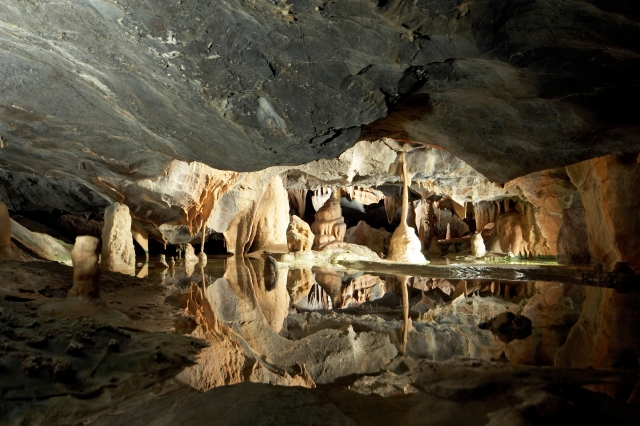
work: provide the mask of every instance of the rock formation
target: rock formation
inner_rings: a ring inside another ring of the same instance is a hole
[[[383,228],[375,229],[370,226],[364,221],[359,221],[357,226],[347,229],[344,239],[345,242],[352,243],[369,247],[373,251],[378,254],[383,254],[387,253],[389,246],[391,237],[391,233],[387,231]]]
[[[562,216],[562,224],[559,230],[557,241],[557,257],[558,263],[565,264],[587,264],[591,263],[591,254],[584,208],[563,209]]]
[[[434,236],[431,240],[429,249],[428,250],[428,254],[430,255],[439,256],[442,254],[442,250],[437,236]]]
[[[287,246],[290,251],[303,251],[310,250],[313,246],[313,241],[315,237],[311,231],[309,224],[295,215],[291,215],[287,229]]]
[[[206,265],[208,260],[207,257],[206,253],[203,251],[201,251],[197,256],[199,265],[204,266]]]
[[[393,233],[390,240],[389,247],[388,259],[395,262],[418,263],[428,263],[421,252],[422,245],[413,228],[407,225],[408,205],[408,187],[410,178],[406,170],[406,164],[402,160],[403,172],[402,215],[400,224]]]
[[[343,241],[346,230],[346,225],[342,216],[342,212],[340,204],[340,190],[336,188],[332,193],[323,206],[315,214],[315,220],[311,227],[312,232],[315,236],[313,244],[313,249],[320,250],[330,243],[337,241]]]
[[[131,230],[131,217],[127,206],[116,202],[105,210],[105,221],[102,233],[102,242],[101,263],[104,270],[124,273],[130,275],[135,275],[135,252]]]
[[[471,238],[471,252],[474,258],[478,258],[483,257],[486,253],[486,249],[484,241],[480,233],[474,233]]]
[[[571,180],[580,192],[585,210],[585,217],[591,250],[595,261],[609,271],[613,271],[618,262],[627,262],[636,273],[640,273],[640,239],[636,237],[640,234],[640,217],[637,213],[640,209],[640,193],[636,184],[640,181],[640,165],[638,154],[628,154],[620,156],[611,155],[597,158],[566,167]]]
[[[289,199],[290,206],[297,212],[299,217],[304,217],[305,212],[306,208],[306,201],[307,189],[300,189],[294,188],[287,190]]]
[[[257,212],[254,220],[255,234],[252,246],[253,250],[262,250],[267,248],[285,250],[287,243],[287,230],[289,219],[289,199],[287,191],[280,176],[276,176],[268,186],[257,207]]]
[[[73,263],[73,287],[68,291],[68,296],[75,297],[83,297],[91,299],[99,298],[100,294],[99,282],[100,280],[100,271],[98,259],[98,248],[100,241],[99,239],[91,236],[79,236],[76,239],[71,255]]]
[[[185,262],[190,262],[190,263],[199,261],[198,260],[198,256],[195,254],[195,250],[191,244],[187,243],[185,246],[184,254],[184,258]]]
[[[155,263],[154,267],[157,268],[165,269],[169,267],[169,265],[166,260],[166,256],[164,254],[160,254],[157,261]]]

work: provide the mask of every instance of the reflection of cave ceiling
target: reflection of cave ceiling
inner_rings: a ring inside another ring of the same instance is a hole
[[[368,139],[390,136],[444,147],[492,180],[501,182],[536,170],[560,166],[607,153],[639,151],[638,74],[640,59],[640,5],[623,0],[557,1],[510,0],[469,1],[437,0],[344,1],[284,0],[88,0],[28,1],[10,0],[0,3],[0,168],[74,178],[93,186],[100,179],[153,179],[164,174],[172,160],[198,161],[219,169],[246,171],[336,157],[362,136]]]

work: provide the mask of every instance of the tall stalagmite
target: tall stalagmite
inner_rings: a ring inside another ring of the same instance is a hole
[[[102,232],[102,256],[101,261],[103,270],[119,272],[131,275],[135,275],[135,251],[133,241],[133,236],[131,230],[131,217],[127,206],[116,202],[105,210],[104,221],[104,226]]]
[[[402,206],[402,211],[401,222],[392,235],[390,242],[388,259],[397,262],[413,263],[417,264],[422,263],[428,263],[421,251],[422,245],[413,228],[407,225],[408,205],[408,185],[410,181],[410,177],[406,170],[405,153],[401,154],[402,163],[403,183]]]

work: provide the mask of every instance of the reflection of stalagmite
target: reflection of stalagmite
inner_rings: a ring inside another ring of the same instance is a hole
[[[314,239],[315,237],[308,224],[297,216],[295,215],[291,215],[289,224],[287,230],[287,242],[289,252],[312,250]]]
[[[400,354],[404,355],[406,352],[406,346],[408,338],[408,332],[411,326],[411,320],[409,317],[409,301],[407,285],[410,277],[404,276],[396,276],[400,280],[401,286],[402,300],[403,322],[401,339]]]
[[[77,236],[71,255],[73,264],[73,287],[68,291],[68,296],[84,297],[89,298],[100,298],[99,285],[100,269],[98,263],[98,251],[99,239],[91,236]]]
[[[315,236],[313,246],[315,250],[320,250],[328,244],[335,241],[343,241],[346,230],[346,225],[342,216],[342,212],[340,204],[340,190],[336,189],[332,194],[325,204],[315,215],[316,221],[310,226]]]
[[[104,224],[102,232],[102,253],[101,260],[103,269],[109,271],[119,272],[131,275],[135,275],[135,252],[131,230],[131,217],[127,206],[116,202],[105,210],[104,220]]]
[[[342,307],[342,280],[345,272],[322,268],[314,268],[313,271],[315,275],[316,282],[324,289],[331,299],[333,306]]]
[[[422,245],[413,228],[407,225],[408,205],[408,186],[410,178],[406,170],[405,156],[404,151],[401,155],[402,162],[403,180],[402,215],[401,222],[392,235],[390,242],[388,259],[392,261],[411,263],[425,263],[427,262],[424,256],[421,252]]]
[[[0,260],[14,260],[18,258],[14,253],[11,247],[11,226],[9,213],[6,204],[0,201]]]

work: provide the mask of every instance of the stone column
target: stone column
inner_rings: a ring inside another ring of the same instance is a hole
[[[71,256],[73,264],[73,286],[68,293],[68,297],[100,298],[99,285],[100,270],[98,264],[98,251],[99,239],[91,236],[78,236],[71,252]]]
[[[131,275],[135,275],[135,252],[131,227],[131,217],[127,206],[116,202],[105,210],[104,224],[102,232],[102,257],[101,261],[103,270],[118,272]]]

